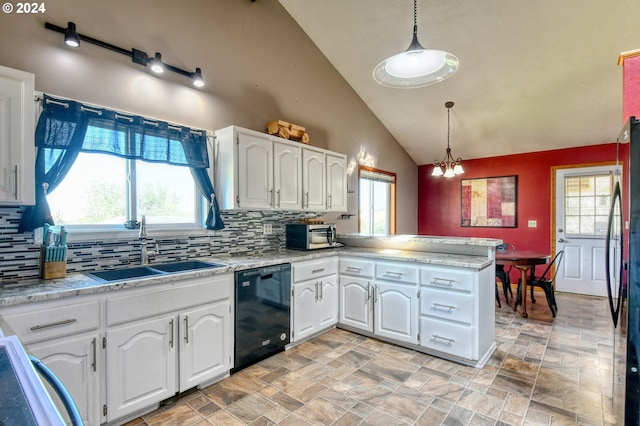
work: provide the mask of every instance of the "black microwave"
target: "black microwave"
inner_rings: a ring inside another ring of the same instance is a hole
[[[286,248],[293,249],[309,250],[333,247],[338,247],[336,236],[336,224],[286,224]]]

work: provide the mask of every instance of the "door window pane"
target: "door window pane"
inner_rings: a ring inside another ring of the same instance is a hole
[[[594,175],[590,176],[565,177],[565,226],[567,235],[582,236],[605,236],[613,181],[612,175]]]

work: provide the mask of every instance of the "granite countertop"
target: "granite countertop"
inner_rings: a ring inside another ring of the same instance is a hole
[[[90,294],[104,293],[122,289],[174,282],[178,279],[183,280],[230,273],[240,270],[327,257],[339,254],[352,256],[367,257],[392,261],[402,261],[426,264],[469,268],[479,270],[491,265],[494,258],[472,255],[439,253],[360,247],[345,247],[333,249],[326,249],[311,251],[285,250],[253,254],[221,255],[198,259],[224,265],[216,268],[194,270],[177,273],[158,275],[103,283],[82,273],[71,273],[63,278],[46,280],[42,279],[21,280],[11,283],[3,283],[0,289],[0,308],[20,304]]]

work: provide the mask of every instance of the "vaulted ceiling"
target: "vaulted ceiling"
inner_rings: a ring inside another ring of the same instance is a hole
[[[455,102],[451,115],[451,146],[453,155],[467,159],[614,142],[622,123],[622,67],[617,65],[618,53],[640,48],[640,27],[637,16],[638,0],[489,0],[475,1],[453,0],[418,0],[417,13],[418,37],[423,47],[451,51],[460,60],[460,68],[452,77],[437,84],[415,89],[394,89],[378,85],[371,76],[375,66],[388,56],[406,50],[411,40],[413,25],[413,1],[408,0],[280,0],[280,2],[417,164],[428,164],[443,158],[447,140],[447,113],[444,104],[450,100]]]

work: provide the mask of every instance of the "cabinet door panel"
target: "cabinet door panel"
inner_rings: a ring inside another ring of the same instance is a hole
[[[322,211],[326,209],[326,184],[325,153],[308,149],[303,149],[303,207],[305,210]]]
[[[417,343],[417,319],[418,315],[417,308],[417,288],[412,286],[407,286],[396,284],[376,283],[375,318],[375,334],[401,341],[412,343]]]
[[[346,170],[346,159],[345,157],[328,154],[326,155],[327,167],[327,210],[334,211],[347,211],[347,185],[346,181],[347,177]]]
[[[317,312],[316,316],[318,321],[318,329],[323,329],[331,327],[338,322],[339,300],[338,287],[335,274],[333,275],[322,279],[319,285],[319,300],[317,306]]]
[[[475,337],[474,328],[470,326],[444,321],[435,318],[423,317],[420,320],[420,345],[432,349],[468,359],[478,360],[477,345]]]
[[[231,346],[231,325],[230,302],[227,301],[213,305],[209,305],[183,313],[179,316],[180,332],[179,336],[180,342],[180,391],[184,391],[218,376],[229,372],[230,368]]]
[[[127,415],[173,395],[176,391],[177,361],[176,325],[174,316],[164,316],[164,317],[142,320],[126,326],[114,327],[107,332],[107,374],[109,378],[109,385],[107,389],[108,421]]]
[[[270,140],[266,138],[260,138],[253,135],[242,133],[238,133],[238,180],[239,208],[272,208],[273,194],[273,175],[272,167],[273,157],[272,144]]]
[[[371,332],[373,331],[371,293],[372,289],[371,282],[367,280],[359,278],[344,276],[340,276],[340,310],[339,323]]]
[[[294,342],[302,340],[306,337],[311,335],[317,331],[315,316],[316,302],[317,296],[316,287],[320,281],[310,281],[297,284],[293,284],[294,292],[292,304],[293,314],[293,338]]]
[[[302,167],[301,148],[277,142],[274,142],[274,155],[273,153],[274,164],[275,208],[287,210],[298,210],[302,208]]]
[[[26,348],[27,352],[39,358],[62,382],[75,402],[85,424],[90,425],[102,424],[100,411],[101,403],[100,399],[99,374],[101,367],[98,360],[99,352],[97,347],[100,336],[96,333],[77,337],[71,337],[51,340],[37,344],[30,345]],[[55,403],[64,420],[70,423],[66,410],[54,391],[44,379],[44,384]]]

